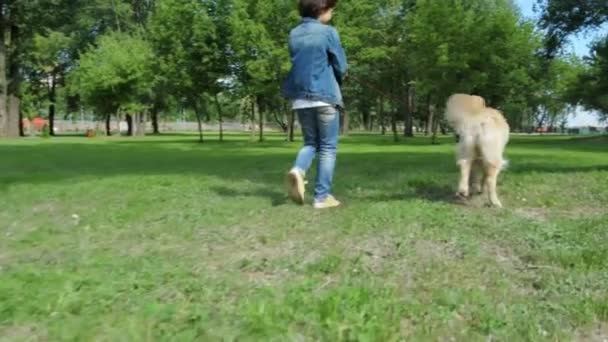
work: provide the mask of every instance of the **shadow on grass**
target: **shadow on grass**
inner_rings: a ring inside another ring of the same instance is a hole
[[[248,197],[261,197],[270,199],[272,207],[276,207],[284,205],[288,203],[288,199],[284,192],[276,191],[271,190],[266,187],[258,187],[254,190],[238,190],[226,187],[220,186],[214,186],[209,189],[214,192],[218,195],[224,197],[233,197],[237,198]]]
[[[441,202],[455,204],[462,204],[462,201],[455,196],[455,192],[453,186],[438,184],[431,181],[414,180],[407,183],[413,190],[416,198],[418,198],[434,202]]]
[[[369,202],[395,202],[415,200],[421,200],[430,202],[457,205],[465,205],[467,202],[457,197],[453,186],[449,184],[440,184],[433,181],[412,180],[407,183],[403,190],[396,192],[390,189],[385,189],[384,193],[380,195],[358,195],[350,196],[346,195],[345,198],[349,198],[353,200]]]

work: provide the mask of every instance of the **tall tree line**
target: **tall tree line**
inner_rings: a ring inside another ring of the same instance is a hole
[[[0,4],[0,136],[19,136],[22,116],[42,115],[49,119],[51,135],[55,118],[85,111],[104,123],[109,135],[111,118],[121,118],[129,123],[129,134],[143,135],[145,122],[151,121],[154,132],[159,133],[159,120],[180,116],[198,121],[201,141],[205,141],[204,122],[218,122],[221,131],[225,120],[240,120],[251,127],[252,138],[263,140],[265,123],[280,127],[293,138],[293,116],[286,101],[280,97],[280,86],[289,68],[286,36],[299,19],[293,0],[7,0]],[[571,33],[600,26],[607,20],[605,1],[583,1],[547,0],[538,1],[543,15],[539,24],[524,19],[512,0],[340,0],[334,23],[340,32],[351,66],[344,88],[346,107],[344,131],[350,127],[392,133],[396,139],[413,135],[416,129],[431,135],[444,128],[442,104],[452,92],[469,92],[484,96],[492,106],[502,109],[515,129],[557,125],[577,104],[607,115],[607,38],[596,43],[589,58],[585,60],[561,52],[560,48]],[[581,14],[581,7],[591,15]]]

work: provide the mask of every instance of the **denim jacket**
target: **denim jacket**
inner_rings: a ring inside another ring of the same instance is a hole
[[[320,101],[338,106],[343,107],[343,101],[340,87],[344,76],[347,70],[347,61],[337,30],[332,27],[312,18],[304,18],[300,24],[291,31],[289,38],[289,50],[291,58],[292,67],[283,85],[282,92],[284,97],[291,100],[303,100]]]

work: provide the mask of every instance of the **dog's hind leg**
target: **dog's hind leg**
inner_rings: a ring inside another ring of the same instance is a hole
[[[469,195],[469,185],[472,166],[473,163],[471,159],[461,159],[458,163],[460,167],[461,174],[460,179],[457,196],[464,198],[467,198]]]
[[[482,129],[483,133],[480,140],[481,154],[482,155],[486,178],[485,181],[485,191],[487,192],[491,205],[495,207],[501,208],[502,206],[497,194],[497,179],[504,165],[503,157],[506,141],[504,137],[499,134],[493,134],[493,130],[489,127],[485,125],[482,125]],[[508,138],[508,131],[507,133],[507,140]]]
[[[470,182],[472,195],[478,195],[483,193],[483,188],[484,188],[483,184],[485,183],[485,173],[483,161],[478,159],[473,162],[471,173],[471,178]]]
[[[473,163],[476,158],[475,138],[470,135],[460,135],[460,142],[458,146],[458,164],[461,172],[457,195],[462,198],[468,198],[470,194],[470,180]]]
[[[486,175],[485,185],[486,191],[488,195],[489,201],[491,205],[498,208],[502,208],[502,204],[499,199],[497,193],[497,179],[502,167],[501,162],[499,163],[487,163],[485,167]]]

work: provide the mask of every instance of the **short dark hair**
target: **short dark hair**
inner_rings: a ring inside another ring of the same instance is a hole
[[[328,10],[336,7],[338,0],[299,0],[298,6],[301,17],[305,17],[318,18],[324,12]]]

